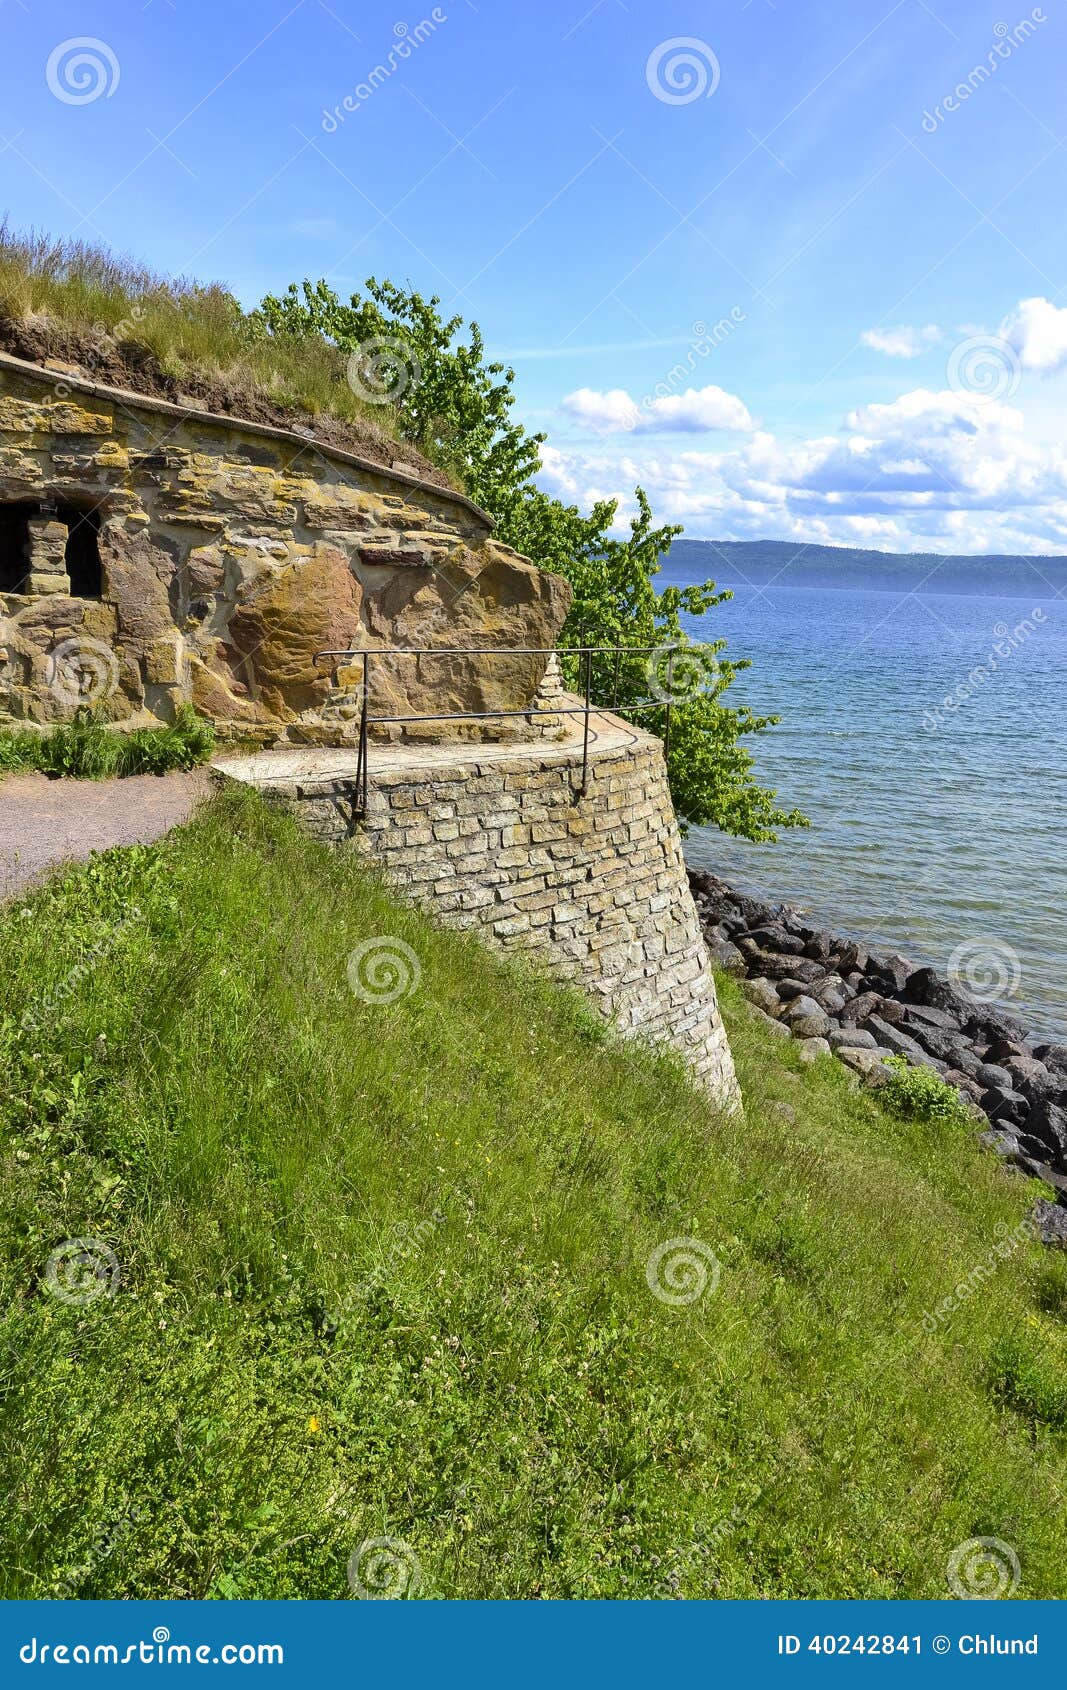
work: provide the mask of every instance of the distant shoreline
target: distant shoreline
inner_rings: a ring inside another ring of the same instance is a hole
[[[917,597],[944,598],[960,597],[983,598],[1030,605],[1054,602],[1061,596],[1059,591],[1046,589],[1043,597],[1040,592],[970,589],[962,588],[933,590],[923,587],[910,587],[905,583],[834,581],[816,582],[793,579],[778,579],[764,580],[733,578],[724,575],[715,579],[716,589],[737,592],[748,590],[763,592],[775,590],[822,592],[827,591],[868,592],[890,595],[903,593]]]
[[[777,541],[717,541],[677,539],[663,563],[663,576],[672,580],[702,581],[710,578],[721,584],[765,590],[772,586],[819,590],[863,590],[913,593],[928,596],[962,596],[1050,601],[1067,591],[1067,555],[953,554],[890,553],[852,548]]]

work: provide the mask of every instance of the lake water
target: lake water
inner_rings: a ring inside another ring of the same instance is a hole
[[[731,691],[762,713],[781,714],[781,725],[749,740],[761,780],[778,790],[784,808],[800,807],[812,820],[811,830],[783,832],[777,845],[756,846],[705,828],[691,831],[686,858],[750,892],[797,904],[826,926],[932,964],[1049,1037],[1067,1037],[1067,602],[1054,596],[1021,599],[746,585],[734,584],[735,598],[704,619],[704,632],[728,638],[730,655],[754,660]],[[682,579],[666,565],[656,585]]]

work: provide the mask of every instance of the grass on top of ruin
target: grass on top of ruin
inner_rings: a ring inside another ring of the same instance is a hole
[[[21,235],[0,222],[0,319],[37,325],[43,345],[57,358],[87,359],[90,374],[138,388],[147,352],[162,375],[180,383],[196,377],[231,393],[236,410],[242,398],[258,399],[305,417],[330,416],[349,426],[371,447],[384,447],[387,458],[395,440],[392,407],[359,398],[346,381],[346,356],[320,337],[293,339],[255,337],[250,319],[224,285],[162,276],[134,261],[90,242],[54,238],[35,230]],[[403,447],[406,459],[417,457],[410,446]],[[73,344],[65,341],[65,330],[74,334]]]
[[[1003,1168],[959,1123],[896,1116],[828,1058],[809,1070],[755,1022],[732,982],[723,981],[724,1009],[747,1105],[743,1118],[718,1116],[672,1058],[614,1042],[581,999],[397,902],[354,857],[321,848],[253,794],[229,788],[158,846],[108,852],[0,911],[0,1277],[4,1366],[0,1411],[0,1591],[10,1597],[348,1597],[373,1577],[373,1539],[410,1595],[461,1597],[945,1597],[952,1554],[977,1537],[1010,1546],[1023,1597],[1067,1596],[1062,1534],[1067,1448],[1065,1260],[1035,1245],[1023,1223],[1037,1188]]]

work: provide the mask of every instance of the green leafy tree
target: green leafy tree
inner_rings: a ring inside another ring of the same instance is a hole
[[[470,496],[503,524],[521,499],[537,468],[543,435],[530,433],[512,421],[514,371],[498,362],[487,362],[480,328],[472,323],[462,339],[463,318],[443,319],[437,310],[440,300],[369,278],[366,297],[355,294],[346,305],[324,281],[291,284],[283,296],[267,296],[252,320],[266,332],[289,340],[323,335],[349,357],[349,383],[371,403],[388,403],[395,413],[397,432],[433,462],[459,476]]]
[[[635,489],[637,508],[626,539],[613,538],[617,502],[599,501],[588,516],[532,488],[507,536],[510,544],[569,579],[575,595],[559,644],[617,648],[589,658],[591,696],[598,702],[623,708],[640,705],[630,719],[665,739],[670,712],[668,767],[672,796],[682,824],[710,824],[756,841],[774,840],[778,828],[808,825],[800,811],[783,811],[775,802],[776,793],[759,785],[745,738],[775,725],[779,717],[756,715],[748,706],[725,703],[724,694],[751,661],[725,657],[726,640],[692,642],[682,624],[683,615],[699,619],[733,596],[729,590],[717,590],[714,582],[656,589],[655,578],[680,526],[655,526],[646,493]],[[564,658],[565,677],[573,688],[585,686],[581,658]]]
[[[759,785],[745,740],[779,720],[724,701],[727,690],[750,662],[725,658],[725,641],[693,642],[682,627],[682,616],[701,618],[731,596],[711,582],[656,590],[655,576],[680,526],[655,526],[645,491],[636,488],[637,509],[627,539],[613,536],[618,503],[599,500],[588,515],[549,496],[534,481],[544,434],[530,433],[513,419],[515,371],[499,362],[487,362],[479,326],[439,315],[440,300],[372,279],[345,304],[325,282],[292,284],[282,296],[267,296],[252,317],[252,333],[295,340],[321,335],[347,355],[349,379],[357,393],[391,406],[397,435],[462,480],[465,490],[494,517],[500,539],[571,582],[575,598],[559,644],[622,647],[621,656],[599,654],[591,659],[591,692],[595,701],[631,709],[640,725],[665,738],[670,715],[669,773],[672,795],[683,823],[710,824],[755,841],[772,840],[777,828],[808,825],[799,811],[782,811],[773,792]],[[572,686],[585,685],[580,659],[564,658],[565,677]]]

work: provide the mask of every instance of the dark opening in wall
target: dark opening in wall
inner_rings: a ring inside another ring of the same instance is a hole
[[[37,512],[37,506],[27,503],[0,504],[0,593],[14,593],[23,590],[23,582],[30,569],[28,519]]]
[[[70,595],[81,598],[98,599],[102,597],[102,571],[99,553],[99,513],[95,510],[81,510],[68,506],[60,506],[57,513],[59,519],[68,526],[68,536],[65,551],[65,563],[70,582]]]
[[[91,599],[102,598],[103,583],[99,547],[100,518],[98,511],[65,504],[44,508],[37,502],[0,503],[0,593],[27,592],[26,579],[33,569],[30,520],[47,515],[67,528],[64,557],[70,596]]]

